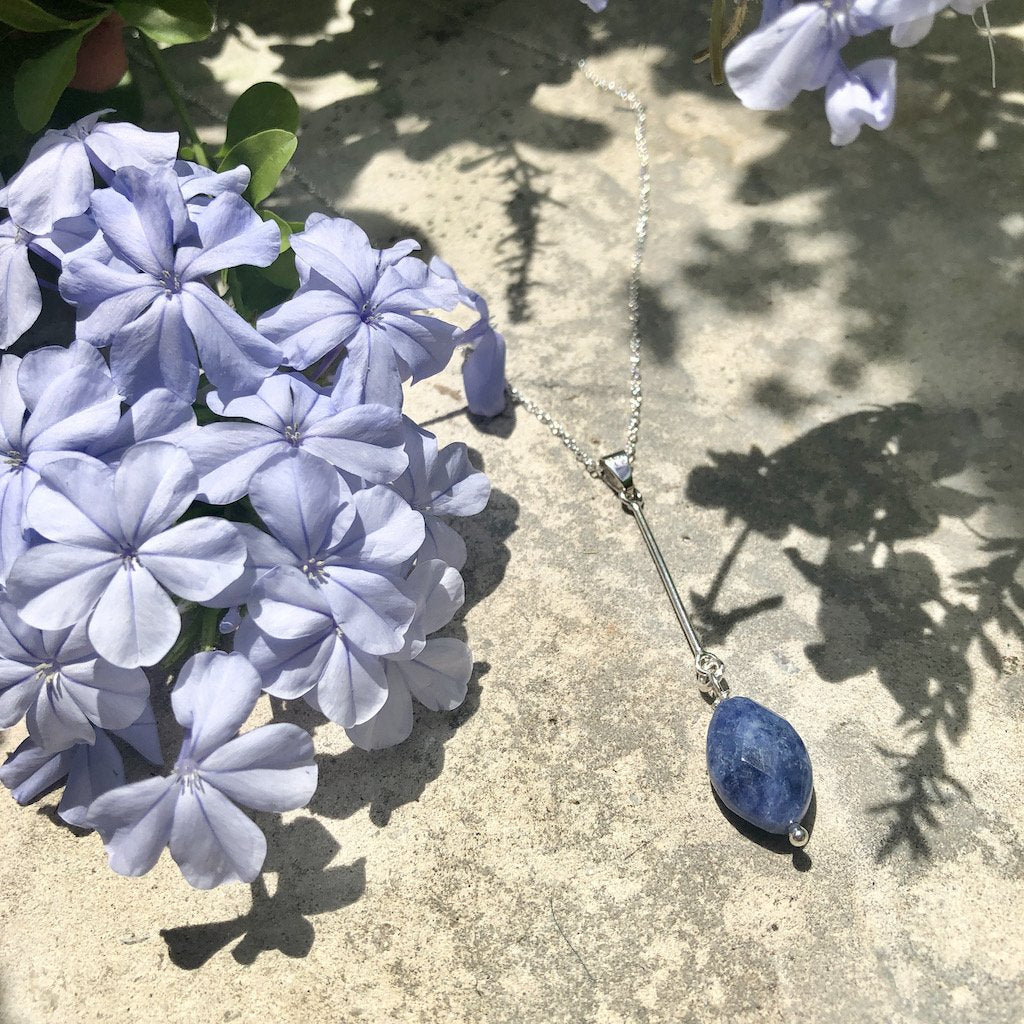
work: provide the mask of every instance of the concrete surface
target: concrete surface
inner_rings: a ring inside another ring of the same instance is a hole
[[[272,853],[258,885],[192,892],[166,857],[148,878],[126,881],[107,871],[99,840],[54,825],[52,796],[37,811],[0,800],[0,978],[4,1021],[567,1021],[1017,1022],[1024,1018],[1024,849],[1021,836],[1024,505],[1021,279],[1024,263],[1022,31],[998,29],[999,90],[990,90],[987,46],[967,19],[941,22],[926,44],[903,56],[897,124],[840,152],[830,147],[818,96],[774,117],[748,112],[688,60],[701,45],[705,12],[675,0],[613,4],[603,23],[569,0],[434,4],[402,0],[344,5],[222,2],[227,27],[207,43],[171,52],[172,67],[206,108],[196,113],[205,130],[247,84],[272,75],[295,90],[305,112],[298,162],[305,180],[383,241],[413,233],[489,296],[509,340],[512,377],[604,451],[620,445],[625,419],[624,296],[635,170],[629,115],[577,76],[491,32],[591,56],[596,70],[636,85],[650,101],[655,205],[645,289],[647,403],[638,476],[668,557],[740,691],[789,716],[812,750],[817,819],[805,854],[751,838],[725,818],[709,791],[702,750],[709,713],[686,672],[683,644],[633,526],[527,414],[474,425],[463,412],[456,369],[413,390],[410,411],[477,450],[496,488],[490,508],[463,528],[470,550],[465,628],[478,663],[467,706],[452,715],[423,714],[405,746],[373,757],[351,749],[340,729],[317,728],[322,784],[308,811],[265,820]],[[283,198],[293,215],[319,205],[293,180]],[[1010,3],[991,9],[1005,26]]]

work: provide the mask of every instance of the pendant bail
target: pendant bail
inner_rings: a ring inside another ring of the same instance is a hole
[[[643,498],[633,483],[632,468],[628,455],[625,451],[618,451],[602,457],[599,461],[601,478],[606,484],[619,498],[626,507],[635,506],[643,507]]]

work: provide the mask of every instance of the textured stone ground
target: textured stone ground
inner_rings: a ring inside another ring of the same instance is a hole
[[[604,450],[619,446],[625,419],[624,296],[635,169],[629,114],[562,67],[491,32],[592,56],[595,69],[636,85],[650,99],[655,209],[644,296],[648,396],[638,477],[668,556],[740,691],[790,717],[813,752],[817,819],[805,854],[751,839],[723,817],[708,788],[702,747],[709,713],[686,672],[683,644],[632,524],[526,414],[475,425],[463,412],[456,371],[413,389],[409,407],[444,438],[469,441],[496,488],[490,508],[463,529],[470,547],[464,627],[479,663],[466,707],[452,715],[423,715],[406,745],[373,757],[352,749],[339,729],[317,728],[322,784],[309,810],[265,822],[272,850],[257,886],[191,892],[167,859],[141,881],[108,872],[99,842],[53,824],[53,797],[31,810],[0,800],[0,997],[4,1021],[635,1021],[1010,1022],[1022,1019],[1024,958],[1021,803],[1024,510],[1022,293],[1024,106],[1020,77],[1024,33],[999,30],[1000,89],[990,90],[987,48],[967,19],[940,23],[928,43],[902,58],[898,124],[841,152],[830,148],[818,96],[770,118],[745,111],[686,56],[702,45],[702,12],[678,0],[614,4],[605,28],[587,39],[587,11],[569,0],[447,4],[386,0],[338,14],[333,3],[222,2],[229,29],[170,55],[175,72],[205,105],[204,126],[249,83],[272,75],[296,90],[305,114],[298,161],[305,180],[383,241],[413,233],[488,294],[509,339],[512,376]],[[320,205],[294,180],[284,192],[292,214]]]

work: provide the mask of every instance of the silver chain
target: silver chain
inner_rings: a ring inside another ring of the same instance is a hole
[[[625,450],[630,467],[635,463],[641,420],[643,398],[641,365],[640,294],[642,268],[647,242],[650,207],[650,172],[646,106],[636,93],[610,80],[603,79],[592,71],[585,60],[559,55],[556,59],[561,63],[574,65],[598,89],[616,96],[628,104],[634,115],[634,138],[639,161],[638,204],[627,301],[629,321],[630,409]],[[592,477],[600,479],[601,475],[598,458],[590,452],[548,411],[509,382],[506,389],[511,400],[537,418],[561,442]],[[531,45],[509,37],[512,42],[550,58],[553,56]]]

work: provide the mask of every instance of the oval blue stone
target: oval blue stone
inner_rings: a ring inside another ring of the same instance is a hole
[[[811,763],[804,743],[788,721],[756,702],[745,697],[735,696],[721,701],[714,710],[707,736],[707,763],[713,788],[725,805],[748,822],[770,833],[785,834],[791,823],[800,821],[808,809],[813,787]]]

